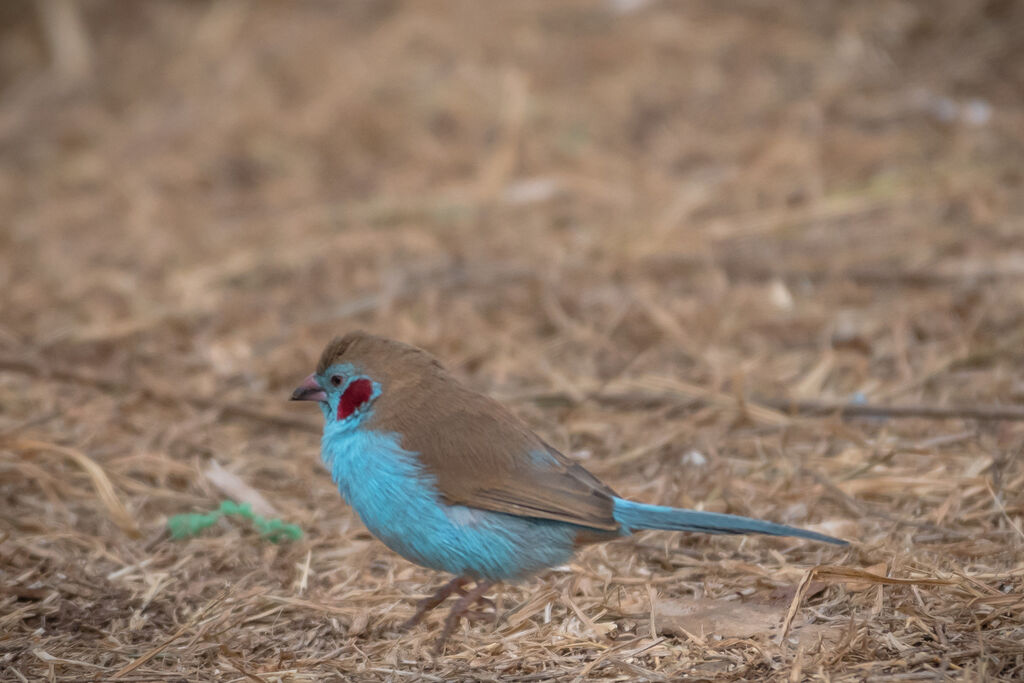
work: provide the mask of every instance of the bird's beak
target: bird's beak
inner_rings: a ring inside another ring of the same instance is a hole
[[[291,400],[296,401],[327,401],[327,396],[317,381],[314,374],[310,374],[293,392],[291,396]]]

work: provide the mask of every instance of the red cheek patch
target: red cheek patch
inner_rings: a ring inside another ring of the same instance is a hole
[[[339,401],[337,416],[337,420],[343,420],[350,416],[353,412],[370,399],[373,391],[373,386],[370,380],[364,378],[353,381],[346,389]]]

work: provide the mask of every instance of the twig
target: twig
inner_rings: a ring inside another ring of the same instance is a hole
[[[1024,531],[1010,516],[1001,498],[992,487],[992,482],[987,480],[985,483],[989,492],[1004,518],[1013,529],[1024,539]]]
[[[792,401],[773,399],[766,399],[759,403],[787,413],[808,416],[835,414],[841,417],[889,417],[893,418],[914,417],[929,419],[951,419],[955,418],[991,420],[1024,420],[1024,406],[939,406],[922,404],[886,405],[859,403],[855,404],[835,402],[806,400]]]
[[[790,416],[815,417],[834,415],[845,418],[864,417],[943,419],[971,419],[1005,421],[1024,421],[1024,406],[941,406],[921,404],[888,405],[807,400],[761,399],[741,405],[735,398],[718,392],[684,394],[680,392],[630,391],[610,390],[596,394],[588,394],[588,398],[603,404],[654,406],[669,404],[690,405],[701,404],[738,409],[747,408],[752,419],[768,424],[778,424],[783,422],[780,417]],[[505,398],[511,401],[528,401],[540,404],[571,405],[574,399],[566,392],[544,391],[514,395]],[[752,406],[765,414],[753,414]]]
[[[765,281],[779,278],[789,281],[807,280],[817,282],[828,279],[839,281],[848,281],[867,286],[901,286],[917,288],[947,287],[959,285],[973,284],[977,285],[1024,279],[1024,269],[1016,268],[963,270],[959,271],[947,268],[940,270],[933,267],[916,269],[882,268],[856,268],[838,269],[818,268],[788,268],[766,263],[740,259],[720,259],[715,262],[730,278],[751,281]],[[694,265],[703,265],[703,261],[692,259]]]
[[[91,386],[107,393],[116,394],[126,394],[137,393],[147,398],[167,404],[186,404],[204,410],[218,410],[222,416],[240,418],[270,424],[281,427],[319,433],[322,428],[316,421],[294,416],[280,414],[241,404],[227,403],[199,396],[190,396],[161,392],[141,384],[137,385],[95,376],[75,370],[53,366],[42,368],[27,360],[9,357],[0,357],[0,369],[43,378],[49,378]]]

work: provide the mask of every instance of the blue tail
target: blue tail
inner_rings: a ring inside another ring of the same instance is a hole
[[[675,508],[638,503],[616,497],[614,507],[614,517],[623,527],[626,533],[644,529],[673,530],[713,534],[747,534],[752,533],[805,538],[840,545],[849,545],[846,541],[818,533],[775,523],[734,515]]]

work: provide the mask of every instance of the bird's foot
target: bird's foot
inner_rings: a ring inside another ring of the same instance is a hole
[[[476,599],[475,604],[480,606],[484,608],[489,608],[496,612],[497,608],[496,604],[492,599],[485,597],[481,596]],[[468,595],[469,591],[462,590],[457,593],[463,596]]]
[[[463,612],[462,616],[471,622],[487,622],[496,623],[498,619],[498,615],[496,611],[487,611],[480,609],[474,609]],[[487,599],[486,603],[493,608],[493,601]],[[478,602],[483,602],[482,600]]]
[[[456,577],[436,591],[434,594],[417,602],[416,612],[400,628],[403,630],[407,630],[419,624],[427,613],[439,605],[452,594],[456,593],[461,596],[465,596],[467,592],[463,587],[468,580],[464,577]]]
[[[476,603],[482,602],[493,606],[493,602],[483,596],[494,585],[494,581],[480,581],[470,590],[461,592],[462,597],[457,600],[445,620],[443,629],[435,647],[435,652],[438,656],[443,653],[445,643],[457,625],[460,618],[465,617],[471,620],[484,618],[496,620],[497,614],[489,614],[477,610],[469,609]]]

